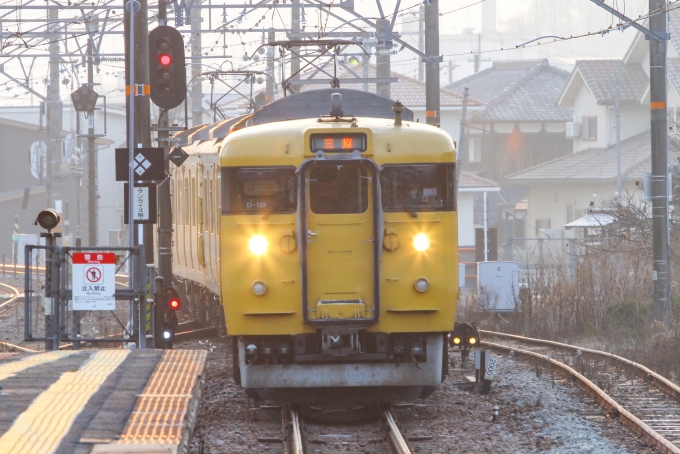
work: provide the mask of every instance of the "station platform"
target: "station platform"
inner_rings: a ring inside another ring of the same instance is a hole
[[[142,350],[112,349],[106,350],[60,351],[41,353],[0,353],[0,452],[4,454],[73,454],[114,454],[129,453],[170,454],[187,452],[197,415],[205,380],[204,369],[207,351],[187,350]]]

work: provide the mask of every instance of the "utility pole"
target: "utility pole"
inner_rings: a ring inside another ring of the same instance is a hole
[[[652,207],[653,253],[654,310],[654,320],[668,322],[672,314],[672,309],[670,277],[669,242],[668,220],[667,145],[666,78],[667,24],[666,0],[649,0],[649,12],[662,11],[649,17],[649,30],[662,40],[650,39],[650,96],[652,175]]]
[[[62,143],[61,139],[62,121],[62,104],[60,96],[60,77],[59,66],[61,59],[59,54],[60,48],[59,44],[60,38],[57,8],[50,8],[48,14],[49,20],[48,29],[51,33],[49,46],[50,62],[49,67],[50,75],[49,80],[47,110],[47,126],[49,138],[46,167],[47,177],[45,182],[47,199],[47,207],[53,207],[58,195],[58,187],[59,169],[57,165],[60,161]]]
[[[87,111],[88,119],[88,135],[87,139],[88,153],[88,245],[96,247],[98,242],[97,233],[98,206],[97,193],[97,159],[94,124],[94,110]],[[88,86],[94,91],[93,72],[93,45],[92,34],[88,38],[87,49],[88,57],[87,61],[88,81]]]
[[[620,84],[617,76],[615,92],[615,106],[616,140],[617,171],[617,199],[620,199],[622,192],[621,158],[620,135]]]
[[[269,103],[273,101],[274,97],[274,63],[275,51],[273,47],[268,47],[266,52],[267,60],[267,70],[268,76],[265,82],[265,103]],[[275,33],[273,28],[270,28],[268,32],[268,42],[272,42],[275,41]]]
[[[127,0],[126,5],[138,5],[133,16],[133,20],[130,20],[130,13],[126,6],[124,21],[125,45],[128,56],[125,61],[125,79],[130,94],[127,98],[128,142],[129,152],[132,160],[134,156],[134,148],[151,146],[150,123],[150,98],[144,93],[148,93],[149,78],[148,43],[147,0]],[[145,225],[140,236],[145,248],[145,258],[147,262],[153,263],[153,231],[151,225]],[[136,246],[139,242],[132,214],[130,220],[130,246]],[[133,204],[134,184],[130,184],[129,202],[131,208]],[[130,181],[134,180],[134,174],[131,166],[130,173]],[[134,46],[134,52],[130,53],[131,41]],[[133,25],[131,33],[130,21]]]
[[[291,88],[294,93],[299,93],[300,87],[293,82],[298,81],[300,77],[299,73],[301,61],[299,55],[302,49],[298,46],[293,46],[291,49]],[[292,34],[292,39],[302,39],[299,35],[301,31],[300,22],[300,0],[292,0],[291,16]]]
[[[424,52],[425,39],[424,35],[425,25],[424,11],[424,7],[422,4],[419,8],[419,18],[418,25],[419,29],[418,40],[418,49],[420,52]],[[424,64],[421,58],[418,64],[418,80],[423,81],[424,77]]]
[[[191,68],[191,76],[192,80],[191,93],[191,102],[192,126],[203,125],[203,107],[202,76],[198,76],[202,71],[202,46],[201,29],[202,17],[201,0],[193,0],[191,11],[191,37],[192,41],[191,50],[192,59]]]
[[[465,147],[465,131],[466,117],[467,107],[469,92],[468,87],[464,87],[463,103],[460,122],[460,126],[459,140],[457,146],[456,161],[456,187],[457,189],[460,179],[460,174],[463,163],[463,155]]]
[[[378,40],[378,46],[376,46],[376,77],[379,79],[386,79],[390,78],[391,74],[390,62],[391,58],[389,52],[392,49],[387,46],[391,44],[391,39],[388,38],[387,33],[390,28],[390,22],[386,19],[378,19],[376,22],[376,36]],[[390,83],[376,83],[376,94],[388,99],[391,97],[390,88]]]
[[[669,36],[667,32],[667,17],[666,0],[649,0],[649,9],[650,13],[648,29],[639,24],[600,0],[590,0],[592,2],[646,35],[650,44],[650,107],[651,129],[651,152],[652,174],[651,178],[652,206],[652,231],[654,302],[654,321],[667,322],[672,315],[672,308],[670,278],[668,200],[667,134],[666,85],[666,55]]]
[[[439,0],[430,0],[425,7],[425,43],[426,93],[426,123],[432,125],[440,125],[440,75],[439,64],[442,59],[439,53],[439,11],[438,4]]]
[[[479,72],[481,61],[481,34],[477,34],[478,42],[477,51],[474,57],[474,71],[475,73]]]

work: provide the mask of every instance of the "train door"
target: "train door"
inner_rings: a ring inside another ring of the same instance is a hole
[[[377,167],[369,160],[355,160],[310,161],[302,166],[301,174],[305,176],[305,184],[301,186],[300,209],[304,211],[301,221],[301,241],[303,249],[303,307],[306,321],[313,323],[337,323],[340,319],[347,322],[366,322],[377,321],[379,298],[379,253],[380,217],[380,203],[376,203],[379,190],[377,183]]]

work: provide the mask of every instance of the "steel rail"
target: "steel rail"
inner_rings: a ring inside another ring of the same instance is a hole
[[[617,355],[610,353],[576,346],[553,341],[531,338],[515,335],[495,332],[483,330],[479,330],[480,333],[497,337],[511,339],[527,343],[539,345],[547,345],[575,351],[579,351],[608,358],[613,360],[632,369],[644,378],[651,381],[664,391],[680,401],[680,387],[674,383],[643,365]]]
[[[495,343],[484,340],[480,344],[494,348],[538,359],[542,361],[550,364],[562,370],[565,374],[570,375],[575,378],[580,385],[585,389],[587,393],[599,401],[605,408],[616,411],[624,423],[628,425],[646,440],[664,454],[680,454],[680,449],[641,420],[620,405],[605,392],[587,378],[569,366],[561,362],[542,354],[505,345]],[[520,336],[512,336],[517,340],[525,339]],[[495,335],[496,333],[486,331],[485,333]],[[531,340],[540,342],[537,338]]]
[[[290,409],[289,411],[289,415],[291,426],[291,454],[304,454],[302,438],[300,429],[299,416],[297,411]]]
[[[396,454],[411,454],[411,451],[406,441],[401,433],[390,410],[384,412],[384,416],[388,424],[389,430],[390,439],[395,450]]]
[[[40,353],[40,351],[24,347],[4,341],[0,341],[0,352],[19,352],[36,353]]]
[[[3,308],[8,306],[14,302],[20,297],[20,293],[19,289],[13,286],[4,283],[0,283],[0,287],[5,289],[10,291],[9,292],[13,294],[8,300],[0,304],[0,310]],[[9,308],[1,311],[0,314],[1,314],[9,310]]]

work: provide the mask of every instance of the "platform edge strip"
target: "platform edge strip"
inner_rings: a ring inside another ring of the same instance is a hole
[[[46,454],[54,452],[70,429],[76,417],[83,409],[93,394],[97,392],[101,385],[112,372],[116,370],[129,354],[129,349],[118,351],[102,351],[95,353],[79,370],[72,372],[66,372],[46,390],[42,392],[24,412],[20,414],[8,431],[0,439],[0,444],[5,454]],[[71,353],[69,352],[53,352],[57,353]]]

